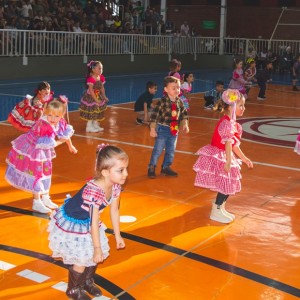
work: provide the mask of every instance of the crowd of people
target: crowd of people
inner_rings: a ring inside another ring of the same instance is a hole
[[[104,1],[99,2],[95,1],[87,1],[83,4],[84,1],[58,0],[53,1],[43,0],[34,0],[8,1],[2,0],[0,3],[0,29],[40,30],[51,31],[78,32],[119,33],[141,33],[150,34],[165,33],[165,25],[161,16],[154,8],[150,7],[144,8],[140,1],[133,2],[127,0],[126,5],[116,5],[119,9],[119,15],[115,15],[111,7]]]

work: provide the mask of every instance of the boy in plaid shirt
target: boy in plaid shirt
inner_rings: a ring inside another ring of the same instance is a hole
[[[175,171],[173,171],[170,167],[174,159],[175,150],[178,134],[180,122],[182,122],[183,130],[187,133],[189,132],[188,119],[188,113],[179,97],[180,91],[180,82],[176,77],[168,76],[164,80],[164,89],[165,95],[157,103],[150,117],[150,136],[156,138],[150,161],[148,168],[148,178],[156,178],[155,170],[158,160],[164,148],[165,150],[165,154],[161,170],[161,174],[174,177],[178,175]]]

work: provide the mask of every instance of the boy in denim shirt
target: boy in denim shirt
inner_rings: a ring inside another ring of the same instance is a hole
[[[161,170],[161,174],[174,177],[178,175],[175,171],[173,171],[170,167],[174,159],[175,150],[178,134],[180,122],[182,122],[183,130],[187,133],[189,132],[188,119],[188,113],[179,97],[180,91],[180,82],[176,77],[168,76],[164,80],[164,89],[165,95],[157,103],[150,117],[150,136],[156,138],[150,161],[148,168],[148,178],[156,178],[155,170],[158,160],[163,150],[165,149],[165,154]]]
[[[215,88],[205,93],[204,99],[205,101],[204,109],[209,110],[213,110],[214,106],[218,101],[221,97],[224,90],[224,82],[222,81],[216,81],[216,85]]]

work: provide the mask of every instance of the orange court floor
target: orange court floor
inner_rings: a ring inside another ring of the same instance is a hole
[[[203,110],[203,94],[193,95],[190,112],[190,134],[180,132],[173,167],[180,175],[176,178],[159,176],[155,179],[147,179],[147,169],[154,141],[149,135],[149,127],[135,124],[135,115],[132,103],[110,106],[105,113],[104,133],[85,133],[85,121],[80,119],[78,111],[70,113],[70,121],[76,130],[72,140],[79,151],[77,155],[70,154],[65,144],[56,148],[57,157],[53,161],[52,199],[58,204],[62,204],[66,195],[76,193],[93,174],[96,146],[101,143],[109,143],[123,148],[129,155],[129,175],[121,196],[120,210],[121,220],[121,231],[126,243],[126,249],[116,250],[108,208],[102,213],[101,218],[107,226],[111,250],[109,258],[98,266],[95,281],[102,289],[103,296],[93,299],[184,300],[190,299],[205,300],[291,300],[300,298],[300,157],[293,150],[300,125],[300,92],[292,92],[290,86],[273,86],[267,92],[267,99],[261,102],[256,99],[258,90],[253,88],[246,103],[246,110],[241,122],[244,130],[241,149],[254,163],[253,169],[242,166],[242,191],[228,199],[227,209],[236,215],[236,220],[227,226],[209,219],[210,208],[217,193],[193,186],[195,174],[192,168],[197,158],[196,151],[209,142],[220,113]],[[11,147],[10,142],[21,133],[3,121],[0,125],[1,162],[0,167],[0,229],[0,300],[66,299],[67,269],[60,261],[52,259],[47,238],[47,228],[49,216],[32,212],[32,198],[30,194],[11,187],[4,179],[6,166],[5,159]]]

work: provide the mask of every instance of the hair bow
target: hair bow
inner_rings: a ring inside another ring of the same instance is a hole
[[[91,68],[93,66],[94,62],[93,60],[91,61],[87,64],[87,67]]]
[[[68,103],[68,98],[64,95],[59,95],[58,98],[61,102],[65,104],[66,103]]]

